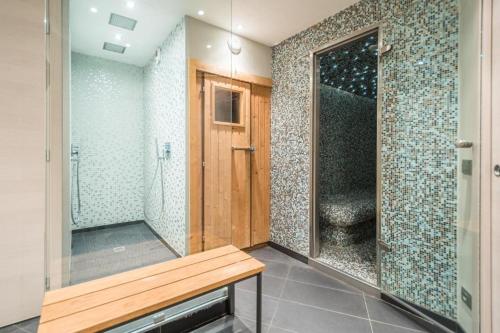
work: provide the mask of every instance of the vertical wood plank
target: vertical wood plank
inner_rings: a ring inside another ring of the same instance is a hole
[[[252,112],[251,133],[251,144],[257,148],[256,152],[252,155],[251,162],[252,177],[251,178],[251,212],[252,246],[267,242],[269,238],[270,208],[270,110],[271,88],[256,85],[252,85],[252,101],[251,108]]]

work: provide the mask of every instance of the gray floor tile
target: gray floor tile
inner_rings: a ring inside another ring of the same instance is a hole
[[[284,279],[285,278],[286,278],[290,269],[290,267],[294,267],[296,266],[285,263],[272,261],[261,259],[261,263],[262,262],[266,265],[266,269],[263,274]]]
[[[0,329],[0,333],[26,333],[25,331],[15,325],[8,325],[10,326],[1,327]]]
[[[300,333],[300,332],[292,330],[290,330],[279,328],[275,326],[271,326],[267,332],[268,333]]]
[[[420,331],[404,328],[403,327],[395,326],[390,325],[376,322],[372,322],[373,333],[416,333]]]
[[[368,320],[340,314],[303,305],[293,303],[282,300],[279,303],[277,312],[271,324],[284,329],[289,329],[296,332],[319,333],[343,332],[352,333],[371,333],[371,329]]]
[[[247,318],[240,317],[241,322],[243,322],[246,327],[253,333],[256,332],[256,322],[255,320],[251,320]],[[268,324],[263,323],[262,326],[262,332],[264,332],[265,333],[269,331],[269,327]],[[235,332],[237,332],[236,330]]]
[[[361,291],[342,282],[338,280],[331,278],[311,267],[292,266],[288,278],[290,280],[292,280],[322,286],[336,289],[340,289],[361,294],[363,293]]]
[[[226,316],[215,321],[201,328],[191,331],[194,333],[251,333],[256,332],[255,327],[255,322],[242,318],[230,316]],[[263,332],[266,332],[269,328],[265,325],[262,325]]]
[[[236,293],[235,309],[236,315],[249,319],[256,318],[256,293],[237,289],[235,293]],[[274,315],[278,305],[278,301],[267,296],[263,296],[262,303],[262,321],[267,324],[271,322],[271,320]]]
[[[16,324],[17,326],[27,332],[34,333],[36,333],[38,329],[38,326],[40,318],[38,317],[36,317]]]
[[[262,283],[263,295],[275,297],[279,297],[283,288],[285,284],[285,280],[271,276],[263,275]],[[236,284],[236,288],[256,292],[256,278],[252,278],[247,280],[240,282]]]
[[[400,326],[412,329],[420,330],[424,330],[422,327],[412,320],[406,315],[389,304],[381,300],[376,299],[371,297],[366,297],[366,303],[369,311],[370,319],[381,322]]]
[[[75,233],[72,242],[71,284],[75,284],[110,275],[177,258],[151,231],[145,223],[131,224],[89,231],[85,232]]]
[[[367,314],[363,296],[351,293],[317,286],[300,283],[292,281],[287,281],[282,296],[283,299],[289,300],[325,309],[366,318],[367,318]]]
[[[279,251],[268,246],[269,247],[260,248],[253,251],[250,254],[256,258],[259,259],[265,260],[285,263],[299,265],[304,265],[303,263]]]

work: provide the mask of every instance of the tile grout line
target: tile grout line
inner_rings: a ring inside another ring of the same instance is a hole
[[[283,288],[278,298],[274,296],[265,295],[265,296],[278,302],[283,301],[308,307],[325,311],[347,316],[355,318],[369,321],[373,333],[373,330],[371,322],[373,322],[416,332],[425,332],[420,330],[390,323],[365,318],[358,316],[329,309],[324,308],[299,302],[282,298],[284,288]],[[314,286],[347,293],[348,294],[359,296],[363,296],[364,301],[368,316],[369,316],[368,305],[367,307],[366,297],[370,297],[370,298],[383,303],[389,305],[394,308],[393,305],[381,299],[367,295],[363,292],[361,293],[357,293],[340,289],[314,284],[306,282],[298,281],[289,278],[289,274],[292,266],[300,267],[301,266],[291,263],[286,263],[278,261],[266,259],[256,259],[263,260],[271,262],[285,264],[289,266],[289,269],[285,278],[285,282],[290,281],[306,285]],[[334,278],[330,277],[315,269],[311,267],[315,272],[318,272],[327,277],[335,281],[338,281]],[[250,293],[255,293],[250,290],[241,289],[242,291]],[[406,310],[405,312],[415,317],[416,316]],[[268,275],[274,278],[284,279],[276,276]],[[276,311],[272,319],[271,324],[273,321],[278,309]],[[270,324],[269,329],[272,328]],[[276,326],[274,327],[281,328]]]
[[[365,306],[367,312],[368,320],[370,327],[371,333],[374,333],[372,324],[369,311],[368,306],[366,300],[365,294],[363,291],[363,299]]]
[[[425,331],[420,330],[403,326],[389,323],[384,322],[377,320],[371,320],[372,322],[385,325],[388,326],[395,327],[410,331],[415,332],[425,333]]]
[[[28,333],[32,333],[32,332],[25,329],[21,327],[20,328],[17,324],[13,326],[15,326],[15,327],[23,332]]]
[[[271,330],[275,317],[278,311],[283,294],[288,280],[291,269],[291,265],[287,264],[287,273],[284,279],[283,287],[282,288],[279,295],[277,303],[277,306],[271,319],[269,326],[268,331]]]
[[[381,299],[371,296],[367,296],[375,300],[389,306],[395,310],[399,312],[406,313],[404,314],[410,317],[410,318],[414,318],[421,319],[432,325],[434,325],[434,323],[430,321],[420,317],[416,315],[411,312],[404,309],[402,309],[382,299]],[[399,326],[394,324],[393,324],[375,320],[373,321],[377,322],[394,326]]]
[[[289,281],[306,285],[318,287],[342,292],[354,295],[360,296],[364,293],[360,291],[359,292],[338,288],[308,282],[292,279],[288,277],[289,273],[289,271],[287,275],[285,278],[267,273],[266,275],[273,278],[278,279],[285,280],[285,279]],[[331,277],[325,276],[335,281],[338,281],[336,280],[331,278]]]
[[[264,296],[279,302],[279,301],[283,301],[308,307],[325,311],[351,317],[365,320],[369,320],[366,318],[355,315],[342,312],[325,308],[295,301],[293,300],[285,299],[281,299],[274,296],[264,295]],[[240,291],[255,294],[255,292],[250,290],[240,289]],[[362,295],[358,295],[356,296],[360,296]]]

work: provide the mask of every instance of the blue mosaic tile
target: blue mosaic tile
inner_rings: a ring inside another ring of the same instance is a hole
[[[309,251],[310,159],[311,154],[310,109],[311,96],[309,51],[377,22],[383,22],[383,42],[393,45],[393,51],[384,56],[382,67],[384,86],[381,100],[382,106],[382,234],[394,250],[382,257],[382,289],[450,318],[456,318],[457,287],[456,254],[457,189],[456,172],[457,156],[453,146],[457,133],[458,105],[458,0],[385,0],[367,1],[360,2],[273,47],[273,75],[271,157],[271,239],[277,243],[306,255]]]

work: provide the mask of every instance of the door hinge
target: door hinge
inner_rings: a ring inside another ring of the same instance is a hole
[[[46,149],[45,154],[46,161],[49,162],[50,160],[50,150]]]
[[[49,89],[50,83],[50,63],[47,59],[46,62],[46,76],[45,74],[46,82],[46,89]]]
[[[380,47],[379,51],[379,55],[382,56],[386,54],[388,52],[392,50],[392,45],[390,44],[386,44],[388,45],[384,45]]]
[[[388,252],[392,252],[392,250],[391,246],[384,241],[380,239],[378,240],[379,248],[382,250]]]
[[[203,233],[202,238],[202,243],[205,243],[205,236]]]
[[[46,277],[45,280],[45,288],[46,290],[50,290],[50,277]]]
[[[206,167],[206,163],[204,160],[202,163],[202,167]]]
[[[48,35],[50,34],[50,26],[48,18],[46,18],[48,17],[44,18],[44,26],[45,34]]]

